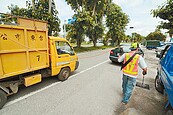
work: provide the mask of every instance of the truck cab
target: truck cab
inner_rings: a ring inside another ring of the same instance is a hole
[[[160,59],[159,62],[157,69],[157,74],[155,80],[155,87],[157,91],[167,96],[168,100],[168,102],[166,106],[165,105],[165,109],[170,104],[173,109],[173,45],[167,45],[164,50],[162,50],[160,55],[159,56]],[[171,112],[173,111],[171,110],[170,110]]]
[[[51,70],[51,76],[55,76],[55,75],[59,74],[58,76],[59,80],[63,81],[67,79],[69,75],[67,75],[71,73],[69,72],[72,72],[77,69],[79,64],[77,55],[76,54],[74,51],[73,47],[71,45],[66,39],[58,37],[49,36],[49,40],[50,50],[49,49],[50,54]]]

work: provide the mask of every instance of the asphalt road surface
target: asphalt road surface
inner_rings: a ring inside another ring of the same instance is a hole
[[[148,73],[145,77],[145,83],[150,84],[150,90],[148,90],[136,87],[129,103],[125,106],[121,105],[122,93],[121,85],[122,79],[122,75],[119,64],[113,64],[109,59],[109,53],[110,49],[106,49],[102,50],[83,53],[78,54],[80,65],[78,69],[74,72],[72,74],[69,79],[63,82],[58,81],[56,77],[52,77],[44,79],[41,83],[32,86],[27,88],[21,86],[18,93],[9,97],[7,103],[0,111],[0,115],[153,115],[151,114],[164,115],[168,111],[164,109],[166,102],[161,94],[156,91],[154,87],[154,80],[156,73],[156,69],[158,61],[155,57],[154,50],[145,50],[145,57],[148,67]],[[139,75],[138,81],[141,81],[141,75]]]

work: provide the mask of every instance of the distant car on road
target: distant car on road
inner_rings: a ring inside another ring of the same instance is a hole
[[[164,50],[167,45],[172,45],[173,43],[173,42],[165,42],[163,46],[159,47],[158,47],[155,49],[156,55],[157,58],[159,54],[160,56],[161,51]]]
[[[113,62],[118,62],[118,57],[124,54],[125,53],[127,53],[131,51],[130,48],[130,44],[124,44],[120,45],[120,47],[117,47],[111,50],[110,52],[109,59]],[[144,53],[141,48],[139,48],[137,53],[143,56],[144,56]]]

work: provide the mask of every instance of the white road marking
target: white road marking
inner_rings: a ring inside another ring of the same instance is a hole
[[[14,100],[7,103],[6,104],[4,107],[6,107],[18,102],[31,96],[45,90],[58,84],[62,82],[57,82],[55,83],[54,83],[48,86],[36,91],[30,93],[24,96]],[[69,77],[69,79],[70,79],[85,72],[90,70],[105,63],[109,61],[110,60],[107,60],[103,62],[91,67],[80,72],[76,74]]]

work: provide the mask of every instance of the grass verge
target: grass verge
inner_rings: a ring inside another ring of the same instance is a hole
[[[91,46],[93,47],[79,47],[81,48],[74,47],[75,52],[77,52],[77,53],[90,51],[102,49],[102,50],[108,48],[114,48],[111,46],[95,46],[97,47]]]

